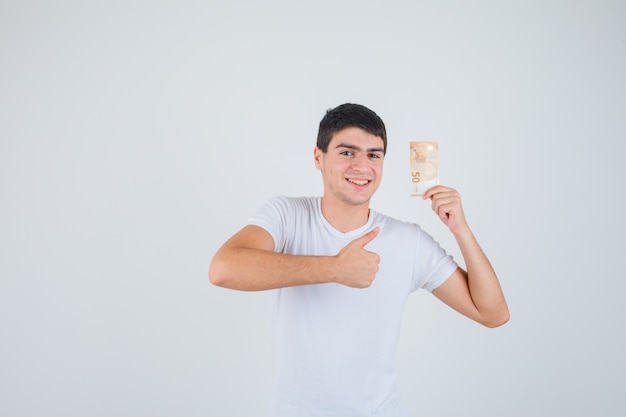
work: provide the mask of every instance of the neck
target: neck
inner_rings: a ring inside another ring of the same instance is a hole
[[[321,206],[322,213],[325,219],[337,230],[343,233],[346,233],[356,229],[366,224],[369,218],[369,204],[353,205],[332,203],[329,199],[322,197]]]

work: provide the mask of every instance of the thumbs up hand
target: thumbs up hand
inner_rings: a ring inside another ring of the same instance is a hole
[[[380,256],[376,253],[365,250],[365,246],[378,236],[380,230],[377,226],[376,228],[362,236],[352,241],[339,251],[335,257],[337,262],[336,277],[335,281],[346,286],[356,288],[366,288],[371,285],[379,268]]]

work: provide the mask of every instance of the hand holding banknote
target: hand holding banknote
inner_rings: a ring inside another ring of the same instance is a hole
[[[422,197],[425,200],[430,198],[432,202],[431,206],[434,211],[455,236],[457,236],[463,233],[469,232],[469,228],[464,213],[461,202],[460,194],[454,189],[444,186],[438,185],[427,190]]]

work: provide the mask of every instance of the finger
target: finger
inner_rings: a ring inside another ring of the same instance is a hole
[[[460,196],[456,192],[450,191],[452,192],[444,192],[436,194],[431,200],[432,202],[431,206],[434,208],[440,206],[444,204],[461,204]]]
[[[431,198],[437,191],[438,186],[435,186],[430,188],[423,194],[422,199],[425,200]]]
[[[452,189],[441,185],[437,185],[430,188],[424,193],[423,198],[424,199],[428,199],[438,194],[443,193],[447,191],[451,191]]]
[[[363,247],[373,240],[379,233],[380,229],[381,228],[377,227],[376,228],[357,239],[356,239],[362,247]]]
[[[447,205],[441,205],[436,212],[439,217],[443,219],[447,219],[451,215],[453,211],[451,206]]]
[[[460,196],[457,191],[451,190],[447,190],[445,189],[431,194],[431,198],[433,201],[438,200],[454,198],[460,198]]]
[[[434,209],[443,205],[452,204],[454,204],[456,200],[453,196],[448,196],[443,195],[439,196],[436,196],[438,197],[432,199],[431,207]]]
[[[438,202],[437,204],[433,204],[432,210],[438,215],[442,217],[446,217],[450,214],[454,212],[456,207],[455,203],[450,201],[445,202],[441,201],[443,202]]]

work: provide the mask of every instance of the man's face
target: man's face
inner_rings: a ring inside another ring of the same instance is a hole
[[[334,199],[345,204],[354,205],[367,204],[378,187],[382,179],[382,171],[384,155],[384,144],[382,138],[371,134],[360,128],[353,127],[341,130],[333,136],[325,153],[316,147],[314,153],[316,167],[321,171],[324,183],[324,197]]]

